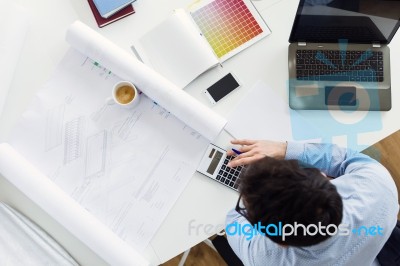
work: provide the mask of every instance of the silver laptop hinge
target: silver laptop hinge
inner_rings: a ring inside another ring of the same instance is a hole
[[[306,46],[306,42],[298,42],[298,46]]]
[[[381,46],[381,44],[379,43],[374,43],[372,44],[373,48],[380,48]]]

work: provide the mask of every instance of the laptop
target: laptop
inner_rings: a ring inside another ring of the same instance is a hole
[[[210,144],[204,154],[198,167],[197,171],[219,183],[228,187],[233,190],[238,191],[239,183],[240,179],[240,175],[244,168],[243,166],[240,166],[233,168],[228,167],[227,165],[235,156],[227,156],[225,150],[213,144]]]
[[[290,37],[288,61],[289,65],[289,104],[292,109],[301,110],[352,110],[387,111],[391,109],[390,51],[388,46],[400,25],[400,0],[382,0],[378,1],[366,0],[300,0]]]

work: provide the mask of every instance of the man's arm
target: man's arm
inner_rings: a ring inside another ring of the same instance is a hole
[[[289,142],[286,151],[285,159],[295,159],[319,169],[329,176],[336,178],[336,177],[365,169],[366,170],[368,165],[372,165],[377,171],[382,170],[386,176],[387,174],[386,169],[373,159],[368,156],[352,150],[338,147],[337,145],[331,144],[319,144],[305,143]]]
[[[262,140],[234,140],[231,144],[242,145],[239,149],[242,153],[230,162],[228,166],[233,167],[250,164],[266,156],[273,157],[279,159],[295,159],[320,169],[329,176],[333,177],[337,177],[346,173],[350,173],[365,164],[378,164],[376,161],[369,157],[360,153],[344,148],[340,148],[336,145],[330,144],[317,144],[294,142],[278,142]],[[233,152],[228,152],[228,155],[233,155]]]

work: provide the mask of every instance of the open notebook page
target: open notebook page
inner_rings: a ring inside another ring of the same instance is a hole
[[[170,17],[140,38],[134,46],[134,48],[144,62],[155,70],[178,86],[179,88],[183,88],[205,71],[219,63],[219,61],[209,45],[187,13],[182,9],[177,9]]]

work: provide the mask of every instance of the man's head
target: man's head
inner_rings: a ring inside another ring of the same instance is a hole
[[[241,176],[241,180],[239,188],[244,203],[245,211],[245,216],[253,225],[259,222],[264,226],[271,224],[277,225],[281,221],[282,225],[289,224],[294,225],[295,222],[307,226],[311,224],[326,226],[330,224],[339,225],[342,219],[342,200],[335,187],[324,174],[315,168],[306,168],[302,166],[295,160],[278,160],[270,157],[266,157],[248,166]],[[282,236],[273,236],[267,235],[271,240],[279,244],[293,246],[310,246],[321,242],[328,238],[329,234],[304,235],[302,228],[298,228],[297,235],[286,236],[285,241],[282,241]]]

